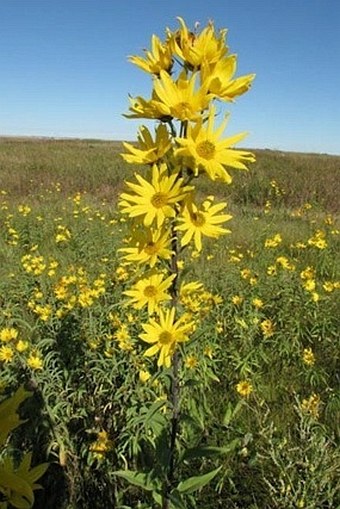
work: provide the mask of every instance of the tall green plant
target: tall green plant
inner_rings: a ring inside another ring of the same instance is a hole
[[[129,60],[152,76],[152,93],[150,99],[140,97],[130,98],[130,111],[127,117],[151,119],[157,122],[154,136],[146,126],[140,126],[137,145],[125,143],[124,159],[131,164],[149,165],[145,175],[135,174],[135,181],[126,183],[128,190],[120,195],[120,206],[122,214],[131,220],[131,234],[121,251],[126,264],[136,264],[136,280],[125,292],[129,304],[141,311],[141,332],[138,337],[149,346],[143,356],[150,357],[157,356],[158,377],[163,380],[167,398],[154,403],[143,418],[149,423],[148,452],[152,457],[148,469],[117,471],[117,475],[152,493],[155,503],[163,509],[186,507],[184,499],[211,481],[218,473],[219,467],[202,474],[183,479],[179,478],[180,466],[196,459],[224,452],[217,448],[191,446],[194,425],[190,420],[195,414],[198,421],[203,420],[206,409],[203,399],[197,398],[185,414],[183,410],[183,393],[188,391],[183,381],[183,353],[186,345],[199,339],[200,324],[184,311],[183,296],[186,287],[201,283],[184,281],[182,268],[185,251],[201,253],[203,237],[217,238],[229,231],[223,225],[232,217],[226,213],[226,203],[215,202],[212,196],[201,198],[195,192],[198,177],[230,185],[232,179],[226,168],[247,169],[246,163],[256,160],[250,152],[233,149],[234,145],[245,137],[246,132],[223,138],[227,122],[227,116],[215,127],[216,116],[224,103],[230,102],[248,90],[254,78],[253,74],[235,78],[236,56],[229,53],[225,40],[226,30],[216,31],[211,22],[202,30],[190,31],[182,18],[178,18],[181,27],[174,31],[167,29],[164,42],[153,34],[151,50],[143,57],[133,56]],[[147,322],[142,320],[144,309],[148,315]]]

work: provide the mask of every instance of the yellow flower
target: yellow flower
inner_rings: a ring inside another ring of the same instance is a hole
[[[281,234],[278,233],[271,238],[266,239],[265,242],[264,247],[267,248],[274,248],[278,246],[278,245],[282,243],[282,238]]]
[[[146,100],[142,97],[138,96],[134,98],[130,97],[129,100],[130,104],[129,111],[132,113],[123,115],[127,118],[142,118],[151,119],[168,120],[168,113],[169,109],[167,107],[157,100],[157,97],[154,92],[150,100]]]
[[[313,279],[315,276],[315,269],[312,267],[308,266],[307,268],[300,272],[300,278],[304,280]]]
[[[236,55],[230,55],[213,63],[204,62],[201,69],[202,84],[204,83],[209,93],[211,93],[219,99],[226,101],[233,101],[234,98],[246,92],[250,89],[252,82],[255,78],[255,74],[250,74],[233,79],[237,65],[237,59]]]
[[[197,73],[193,73],[188,80],[184,70],[175,82],[167,72],[161,70],[159,78],[154,80],[154,93],[156,98],[156,102],[159,106],[165,117],[174,118],[183,121],[194,121],[200,118],[201,112],[207,108],[211,98],[203,87],[197,88],[196,83]]]
[[[249,396],[253,391],[253,387],[251,383],[247,381],[240,381],[236,386],[236,391],[243,397],[249,397]]]
[[[175,276],[174,274],[165,279],[164,278],[163,274],[151,274],[148,278],[140,279],[131,289],[124,292],[122,292],[130,298],[127,304],[132,304],[136,309],[140,309],[147,305],[148,311],[150,315],[157,311],[158,311],[160,303],[171,299],[171,296],[166,292],[170,287]]]
[[[16,344],[15,347],[17,351],[21,353],[28,349],[29,344],[28,341],[19,340]]]
[[[213,352],[213,348],[210,346],[206,346],[204,349],[203,354],[209,358],[211,360],[212,360],[214,351]]]
[[[145,58],[137,56],[130,56],[128,60],[143,70],[151,74],[159,75],[160,71],[162,70],[170,72],[173,62],[172,57],[172,53],[170,47],[168,43],[163,43],[156,35],[152,35],[151,44],[151,51],[145,50]]]
[[[139,373],[139,380],[143,383],[145,383],[150,379],[151,375],[149,372],[149,371],[144,370],[140,370]]]
[[[233,304],[237,306],[241,304],[244,300],[244,298],[243,297],[238,295],[233,295],[231,299]]]
[[[151,318],[148,324],[141,324],[145,332],[138,336],[145,342],[153,344],[144,354],[146,356],[151,356],[155,355],[159,352],[158,366],[170,367],[171,363],[171,359],[176,347],[176,343],[188,341],[187,333],[192,329],[193,322],[187,323],[183,323],[183,319],[181,318],[175,322],[175,309],[174,307],[163,312],[160,308],[159,322]]]
[[[196,368],[198,364],[198,360],[196,356],[192,355],[186,357],[185,360],[184,364],[186,368],[192,369]]]
[[[251,276],[251,270],[247,268],[245,268],[240,271],[240,276],[241,274],[242,279],[249,279]]]
[[[276,263],[280,265],[281,265],[282,268],[293,271],[294,269],[295,271],[295,266],[289,262],[288,258],[284,256],[280,256],[276,259]]]
[[[0,361],[4,361],[2,362],[7,363],[11,362],[14,356],[14,352],[11,346],[2,345],[4,346],[0,347]]]
[[[131,247],[120,248],[118,251],[125,253],[124,258],[127,263],[132,263],[136,262],[142,264],[149,264],[151,268],[157,263],[158,259],[170,259],[172,252],[170,248],[170,234],[168,230],[158,229],[157,230],[149,229],[146,231],[135,230],[132,235],[131,242],[129,242]],[[131,246],[132,242],[135,246]]]
[[[57,228],[57,233],[55,237],[55,239],[56,243],[60,243],[69,241],[71,238],[71,234],[68,228],[64,226],[60,225],[58,225]]]
[[[303,350],[303,361],[306,365],[311,366],[315,364],[315,356],[311,348],[307,348]]]
[[[314,291],[316,287],[316,283],[314,279],[308,279],[303,283],[303,287],[304,287],[306,291],[311,292],[313,292]]]
[[[0,341],[5,342],[9,342],[17,338],[18,336],[18,331],[14,328],[10,327],[12,328],[5,328],[0,331]]]
[[[326,236],[325,232],[321,230],[317,230],[314,234],[309,240],[308,238],[308,245],[313,246],[319,249],[325,249],[327,246]]]
[[[191,68],[199,68],[202,62],[214,63],[219,61],[227,53],[228,49],[225,43],[226,30],[220,30],[219,34],[215,34],[214,24],[210,22],[199,34],[193,32],[188,29],[183,19],[178,17],[181,28],[174,33],[168,31],[169,43],[174,54],[181,59]]]
[[[258,298],[254,298],[252,301],[252,304],[258,309],[262,308],[264,305],[263,301],[262,300]]]
[[[185,232],[181,239],[181,245],[184,246],[188,244],[193,237],[197,251],[201,251],[202,247],[202,235],[214,238],[216,238],[223,234],[231,232],[218,225],[231,219],[232,215],[222,214],[217,214],[225,208],[226,203],[221,203],[213,205],[210,201],[206,200],[201,210],[192,202],[189,200],[182,212],[182,216],[177,219],[183,223],[175,228],[180,231]]]
[[[261,329],[264,337],[268,338],[269,337],[273,336],[274,332],[274,326],[271,320],[267,319],[264,319],[260,324]]]
[[[333,282],[329,281],[325,281],[323,285],[322,285],[324,290],[329,293],[334,291],[335,287]]]
[[[35,370],[39,370],[43,369],[43,362],[39,354],[37,353],[31,353],[27,360],[27,364],[31,369]]]
[[[97,439],[97,440],[90,445],[90,451],[94,453],[94,455],[98,460],[102,459],[107,452],[112,448],[113,444],[111,440],[109,439],[108,434],[105,430],[98,432]]]
[[[301,406],[302,411],[311,415],[315,418],[319,418],[319,413],[321,401],[320,396],[315,393],[313,393],[309,398],[305,399],[303,399]]]
[[[135,175],[140,185],[127,182],[128,187],[133,190],[136,194],[132,195],[122,192],[120,204],[123,213],[127,213],[131,217],[144,216],[144,225],[148,227],[156,220],[157,228],[160,228],[167,217],[174,217],[175,213],[174,204],[180,202],[191,188],[188,186],[183,186],[183,179],[174,174],[168,177],[166,174],[167,165],[163,164],[158,168],[155,164],[152,170],[152,182],[150,183],[137,174]]]
[[[215,107],[211,105],[208,117],[206,127],[204,121],[206,120],[201,116],[194,126],[188,125],[187,138],[176,138],[176,142],[181,146],[175,151],[175,155],[179,157],[184,157],[188,163],[197,174],[202,168],[212,180],[219,179],[226,183],[230,183],[232,179],[224,166],[228,166],[239,169],[248,170],[243,162],[254,162],[255,158],[252,153],[240,150],[236,150],[231,147],[245,137],[247,133],[243,133],[227,138],[219,139],[222,135],[226,127],[227,117],[215,132],[214,130]]]
[[[267,273],[269,276],[273,276],[277,274],[277,269],[275,265],[269,265],[267,269]]]
[[[138,137],[138,147],[129,143],[123,143],[124,148],[130,152],[130,154],[122,154],[122,158],[129,163],[144,164],[150,164],[157,163],[168,151],[171,147],[171,142],[167,128],[164,124],[160,124],[156,130],[155,140],[153,140],[150,131],[144,126],[140,126]]]

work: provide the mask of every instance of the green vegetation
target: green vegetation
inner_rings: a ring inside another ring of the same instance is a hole
[[[181,470],[184,479],[190,476],[188,460],[195,461],[195,472],[203,473],[222,467],[212,482],[195,495],[197,507],[207,509],[287,509],[291,508],[328,509],[339,507],[340,456],[338,450],[340,409],[339,378],[339,249],[340,157],[255,150],[257,161],[248,172],[234,172],[231,187],[205,182],[200,184],[202,192],[227,199],[233,219],[226,225],[233,231],[218,241],[209,241],[200,257],[190,250],[184,268],[184,281],[200,278],[206,287],[183,291],[182,302],[194,320],[200,321],[200,332],[195,340],[183,346],[185,358],[183,381],[184,413],[191,426],[181,429],[182,437],[193,444],[192,457],[182,458]],[[137,339],[147,315],[122,305],[125,286],[134,276],[134,269],[123,266],[117,252],[127,229],[116,210],[117,195],[132,171],[119,156],[121,145],[117,142],[62,140],[1,139],[0,150],[0,402],[23,384],[35,393],[22,406],[22,417],[27,420],[11,434],[11,450],[20,462],[20,451],[32,451],[32,466],[48,461],[51,465],[39,482],[45,488],[35,493],[36,508],[151,508],[152,502],[144,492],[113,475],[113,471],[138,468],[148,470],[151,454],[159,439],[167,375],[157,375],[153,360],[142,357],[146,347]],[[205,414],[198,412],[197,400],[204,403]],[[210,454],[202,459],[197,451]]]

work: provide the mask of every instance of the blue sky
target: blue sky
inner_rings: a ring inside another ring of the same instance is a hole
[[[229,108],[231,115],[227,136],[243,130],[250,134],[243,144],[248,147],[340,154],[340,0],[84,0],[0,0],[0,135],[15,135],[121,139],[134,139],[140,122],[125,119],[122,115],[128,109],[128,94],[150,97],[150,77],[126,61],[128,55],[139,54],[149,46],[152,32],[163,38],[166,25],[174,30],[177,26],[176,16],[182,16],[191,27],[198,20],[204,26],[209,19],[213,19],[217,28],[228,28],[228,42],[231,52],[238,54],[238,75],[255,72],[257,76],[252,89]]]

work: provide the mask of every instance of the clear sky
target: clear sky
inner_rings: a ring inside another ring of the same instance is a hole
[[[198,20],[204,26],[209,19],[214,20],[216,28],[228,28],[228,42],[231,52],[238,54],[238,75],[256,72],[257,77],[251,90],[230,107],[231,119],[226,135],[248,130],[250,136],[242,143],[248,147],[340,154],[340,0],[0,0],[0,135],[15,135],[121,139],[134,139],[140,122],[125,119],[122,115],[128,108],[128,94],[150,97],[150,76],[126,61],[128,55],[142,54],[143,48],[149,48],[152,32],[163,38],[166,25],[173,30],[178,26],[175,16],[182,16],[190,27]]]

